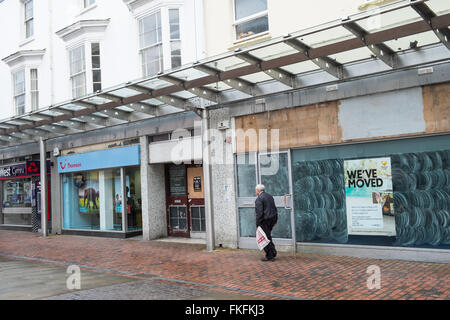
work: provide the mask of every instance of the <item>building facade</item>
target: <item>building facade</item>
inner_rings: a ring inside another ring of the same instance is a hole
[[[38,159],[39,147],[32,134],[43,136],[49,162],[49,223],[52,233],[129,237],[142,233],[145,241],[169,236],[205,239],[206,247],[255,248],[254,186],[261,182],[275,198],[280,218],[273,232],[275,243],[281,250],[448,262],[450,243],[450,105],[450,47],[447,39],[450,6],[441,0],[420,1],[417,5],[401,1],[319,1],[320,14],[296,1],[250,0],[216,1],[73,1],[72,6],[49,0],[39,9],[40,2],[4,0],[0,5],[0,15],[13,12],[21,16],[22,32],[8,35],[0,75],[0,85],[11,93],[2,95],[4,105],[12,108],[4,114],[1,155],[4,166],[1,173]],[[33,180],[19,181],[13,176],[3,184],[2,228],[39,226],[39,216],[32,211]],[[11,204],[21,209],[13,209],[23,221],[10,220]]]

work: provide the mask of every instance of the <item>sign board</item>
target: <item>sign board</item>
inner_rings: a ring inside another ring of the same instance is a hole
[[[100,169],[115,168],[138,165],[140,164],[140,145],[134,145],[127,147],[110,149],[93,152],[63,156],[59,157],[57,161],[58,163],[58,173],[65,173],[85,171]]]
[[[350,234],[372,234],[376,233],[382,235],[395,235],[395,226],[391,164],[391,158],[375,158],[369,159],[348,160],[344,162],[345,186],[348,232]]]
[[[4,180],[18,178],[23,178],[35,176],[40,176],[40,161],[27,161],[23,163],[12,164],[0,167],[0,180]],[[50,161],[47,161],[47,173],[50,174]]]

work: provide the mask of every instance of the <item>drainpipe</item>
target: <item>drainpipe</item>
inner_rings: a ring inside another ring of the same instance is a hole
[[[210,148],[209,144],[210,140],[209,127],[209,112],[206,108],[202,110],[202,136],[203,158],[203,169],[204,185],[205,207],[206,238],[206,250],[211,253],[215,248],[214,222],[212,208],[212,198],[211,169],[211,165]]]
[[[54,96],[55,96],[54,79],[54,54],[53,49],[54,51],[53,42],[53,34],[54,36],[53,29],[53,2],[52,0],[48,0],[48,16],[49,34],[48,43],[49,48],[49,52],[50,80],[50,104],[53,105],[55,101]]]
[[[40,138],[39,144],[40,146],[40,174],[41,196],[41,228],[43,237],[47,237],[48,233],[47,222],[47,212],[48,204],[47,199],[48,201],[47,194],[47,167],[45,141],[41,136]]]

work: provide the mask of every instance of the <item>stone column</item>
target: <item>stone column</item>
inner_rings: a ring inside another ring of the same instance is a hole
[[[149,141],[148,137],[141,137],[140,139],[141,151],[141,184],[142,200],[143,240],[153,240],[167,236],[166,196],[165,169],[164,164],[149,164]]]
[[[113,182],[110,171],[103,171],[105,170],[99,172],[99,188],[100,210],[100,230],[104,231],[107,230],[112,230],[114,226],[113,219],[113,205],[112,201],[113,191]]]
[[[211,173],[211,177],[212,185],[211,190],[213,201],[212,209],[214,217],[215,242],[217,246],[222,245],[223,247],[234,248],[238,248],[238,217],[236,200],[235,181],[235,161],[232,143],[228,138],[233,138],[233,128],[218,130],[217,125],[218,123],[226,120],[230,120],[230,127],[232,124],[228,108],[216,110],[210,110],[210,125],[211,133],[214,137],[211,142],[210,149],[212,158]]]
[[[53,166],[51,166],[51,175],[50,177],[51,181],[50,185],[51,191],[51,202],[52,232],[54,234],[61,234],[62,230],[62,219],[63,211],[61,203],[62,194],[61,191],[62,190],[61,183],[61,177],[58,171],[58,165],[57,158],[52,155],[51,158],[51,163],[53,163]]]

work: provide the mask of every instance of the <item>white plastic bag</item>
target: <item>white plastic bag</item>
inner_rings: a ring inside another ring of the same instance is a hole
[[[258,227],[256,233],[256,239],[259,250],[263,250],[270,242],[265,233],[261,227]]]

